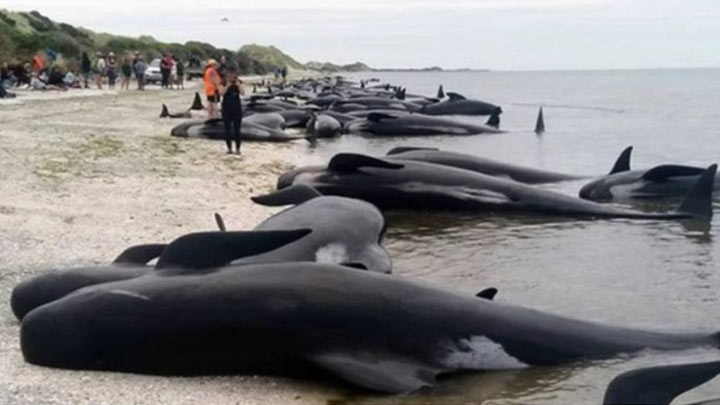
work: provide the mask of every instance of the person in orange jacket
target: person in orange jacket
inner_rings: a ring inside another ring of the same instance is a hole
[[[205,93],[207,97],[208,105],[207,109],[209,118],[218,118],[218,103],[220,98],[219,89],[221,81],[220,75],[217,69],[217,62],[213,59],[209,59],[206,64],[204,75],[204,83]]]

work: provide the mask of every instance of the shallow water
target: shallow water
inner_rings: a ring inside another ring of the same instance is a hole
[[[388,215],[390,225],[386,243],[394,258],[397,275],[420,279],[471,294],[493,285],[501,290],[495,300],[590,320],[643,328],[711,331],[720,329],[720,282],[715,261],[720,255],[720,241],[714,236],[720,227],[720,215],[716,215],[710,231],[693,223],[634,220],[579,220],[554,217],[498,213],[448,213],[396,212]],[[323,143],[311,152],[312,160],[327,158],[342,150],[382,155],[396,145],[434,146],[561,172],[592,175],[606,173],[624,147],[634,145],[633,167],[640,168],[669,162],[705,166],[720,160],[720,69],[591,72],[502,72],[376,73],[355,75],[356,79],[372,77],[407,87],[409,93],[434,95],[441,82],[446,90],[502,105],[502,126],[508,134],[414,139],[373,139],[351,136]],[[388,403],[447,402],[470,403],[599,403],[609,380],[620,372],[640,366],[719,359],[720,353],[709,349],[680,353],[647,353],[605,361],[579,363],[563,367],[463,375],[444,378],[433,393],[406,398],[346,397],[349,402]],[[720,396],[720,379],[682,397],[687,401]],[[544,105],[546,133],[538,138],[533,132],[538,105]],[[584,181],[572,181],[549,187],[575,196]],[[649,207],[668,209],[674,202]]]

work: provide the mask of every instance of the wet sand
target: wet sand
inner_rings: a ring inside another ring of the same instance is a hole
[[[185,233],[215,229],[213,212],[222,213],[229,229],[250,229],[275,211],[252,203],[248,197],[273,189],[277,175],[303,159],[306,144],[243,144],[243,156],[225,155],[225,144],[216,141],[171,138],[170,129],[183,120],[158,119],[161,103],[166,103],[172,112],[186,109],[192,103],[195,87],[181,91],[165,91],[154,89],[144,92],[82,90],[38,93],[20,92],[17,100],[0,101],[0,196],[0,343],[0,404],[262,404],[315,403],[321,401],[309,383],[252,376],[238,377],[171,378],[115,373],[66,371],[37,367],[24,363],[19,347],[19,326],[9,308],[10,292],[17,282],[55,267],[108,263],[125,248],[133,244],[169,241]],[[199,86],[197,80],[188,87]],[[194,112],[201,118],[205,112]]]

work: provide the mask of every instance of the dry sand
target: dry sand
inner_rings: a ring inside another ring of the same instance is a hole
[[[272,189],[278,174],[304,159],[306,144],[244,144],[242,157],[224,154],[223,142],[170,138],[169,130],[182,120],[158,119],[161,101],[173,111],[186,109],[192,101],[194,89],[182,91],[80,91],[37,93],[21,92],[17,100],[0,101],[0,253],[0,404],[194,404],[321,403],[328,393],[310,383],[260,377],[169,378],[116,373],[82,372],[41,368],[24,363],[19,347],[19,326],[9,308],[10,293],[15,283],[51,268],[110,262],[125,247],[139,243],[166,242],[186,232],[214,229],[213,212],[221,213],[230,229],[249,229],[270,215],[273,211],[253,204],[247,197]]]

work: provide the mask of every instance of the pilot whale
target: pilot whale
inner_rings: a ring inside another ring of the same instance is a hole
[[[487,370],[563,364],[582,359],[606,358],[647,349],[676,350],[698,347],[717,348],[720,343],[718,332],[676,333],[642,330],[597,324],[455,293],[403,278],[319,263],[281,263],[235,266],[222,265],[219,260],[203,263],[208,257],[182,257],[183,245],[174,250],[172,242],[160,258],[164,270],[139,278],[88,287],[31,311],[21,322],[20,344],[25,361],[35,365],[73,369],[101,370],[168,375],[243,374],[307,375],[312,370],[322,370],[359,387],[384,392],[402,394],[434,386],[438,375],[471,370]],[[182,240],[187,246],[194,243],[192,234]],[[187,266],[203,271],[186,271]]]
[[[598,178],[583,186],[580,191],[579,196],[584,199],[596,201],[607,201],[637,199],[652,199],[684,196],[703,173],[705,169],[698,167],[679,165],[662,165],[644,170],[630,170],[630,159],[633,147],[629,146],[619,156],[613,168],[608,175]],[[720,178],[715,178],[713,188],[720,188]]]

